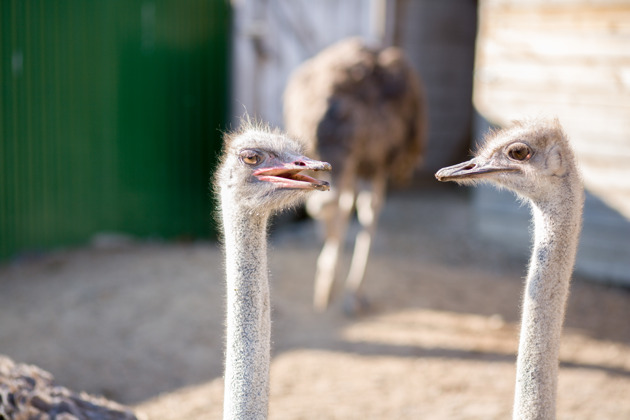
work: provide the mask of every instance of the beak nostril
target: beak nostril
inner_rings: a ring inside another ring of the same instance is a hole
[[[305,163],[301,161],[297,161],[293,163],[295,164],[293,165],[300,166],[306,166],[306,163]]]
[[[476,166],[477,165],[473,163],[471,164],[470,164],[463,168],[463,170],[470,170],[475,168]]]

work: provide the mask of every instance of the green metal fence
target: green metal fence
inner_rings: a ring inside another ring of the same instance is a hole
[[[24,252],[84,242],[95,232],[116,231],[142,236],[174,237],[211,235],[209,178],[220,143],[220,133],[226,119],[230,11],[228,0],[95,1],[83,0],[30,1],[26,0],[0,0],[0,259]]]

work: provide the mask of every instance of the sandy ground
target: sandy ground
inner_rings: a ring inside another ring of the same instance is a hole
[[[512,256],[475,236],[469,200],[464,189],[394,193],[387,204],[366,276],[366,292],[372,304],[371,313],[353,320],[342,316],[338,300],[327,314],[315,314],[310,305],[315,261],[321,243],[316,225],[309,221],[277,227],[271,236],[270,257],[273,315],[273,359],[271,369],[270,419],[506,419],[511,415],[520,300],[526,256]],[[54,252],[40,257],[20,260],[0,268],[0,351],[21,362],[35,363],[54,374],[58,382],[71,388],[104,395],[134,407],[141,417],[152,419],[217,419],[221,418],[224,293],[221,251],[215,243],[131,243]],[[597,284],[578,278],[573,282],[561,352],[558,407],[559,419],[630,419],[630,291]]]

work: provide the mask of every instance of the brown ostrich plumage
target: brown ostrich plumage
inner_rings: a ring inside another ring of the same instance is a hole
[[[290,78],[284,96],[284,116],[286,128],[291,135],[304,139],[318,157],[332,164],[332,194],[328,197],[312,197],[308,207],[314,216],[324,220],[326,227],[326,243],[319,258],[316,278],[315,305],[319,310],[327,307],[338,260],[352,208],[356,206],[359,222],[364,226],[357,238],[352,264],[346,283],[346,312],[355,313],[366,303],[358,294],[364,274],[371,242],[389,181],[400,184],[408,181],[423,157],[426,142],[427,120],[424,90],[420,80],[401,49],[396,47],[372,48],[357,38],[349,38],[329,47],[301,65]]]

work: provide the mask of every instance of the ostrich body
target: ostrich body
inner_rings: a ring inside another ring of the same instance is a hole
[[[364,275],[372,240],[384,199],[388,180],[401,183],[408,180],[423,154],[425,140],[426,122],[424,95],[421,83],[401,49],[394,47],[378,49],[368,47],[359,38],[349,38],[329,47],[305,63],[293,73],[286,88],[284,98],[284,118],[288,134],[305,139],[320,158],[331,163],[336,170],[332,175],[332,194],[327,197],[311,196],[306,207],[312,215],[324,221],[326,240],[318,259],[315,280],[314,306],[321,311],[328,306],[339,256],[342,251],[349,219],[354,205],[362,228],[356,238],[350,270],[346,281],[344,306],[347,312],[355,313],[364,301],[360,297],[360,288]]]
[[[512,127],[495,133],[488,138],[472,160],[442,169],[435,174],[439,181],[453,181],[463,184],[474,184],[478,182],[489,182],[516,192],[522,199],[530,203],[534,227],[534,243],[523,298],[522,322],[517,361],[516,386],[513,419],[555,419],[555,413],[559,351],[563,320],[581,227],[581,220],[584,197],[583,186],[569,142],[558,121],[532,120],[518,123]]]
[[[136,420],[136,416],[128,409],[108,400],[83,393],[76,393],[64,387],[55,384],[51,374],[33,365],[17,364],[7,357],[0,355],[0,419],[11,419],[16,420],[39,419],[92,420]]]
[[[270,348],[270,304],[266,249],[267,223],[272,213],[293,205],[313,190],[328,190],[328,182],[317,180],[299,173],[304,170],[330,170],[330,164],[309,159],[302,155],[302,145],[276,131],[244,121],[244,127],[239,131],[226,135],[222,161],[217,171],[215,182],[215,188],[219,198],[225,252],[227,287],[227,316],[224,415],[224,419],[263,419],[267,417],[268,407]]]

